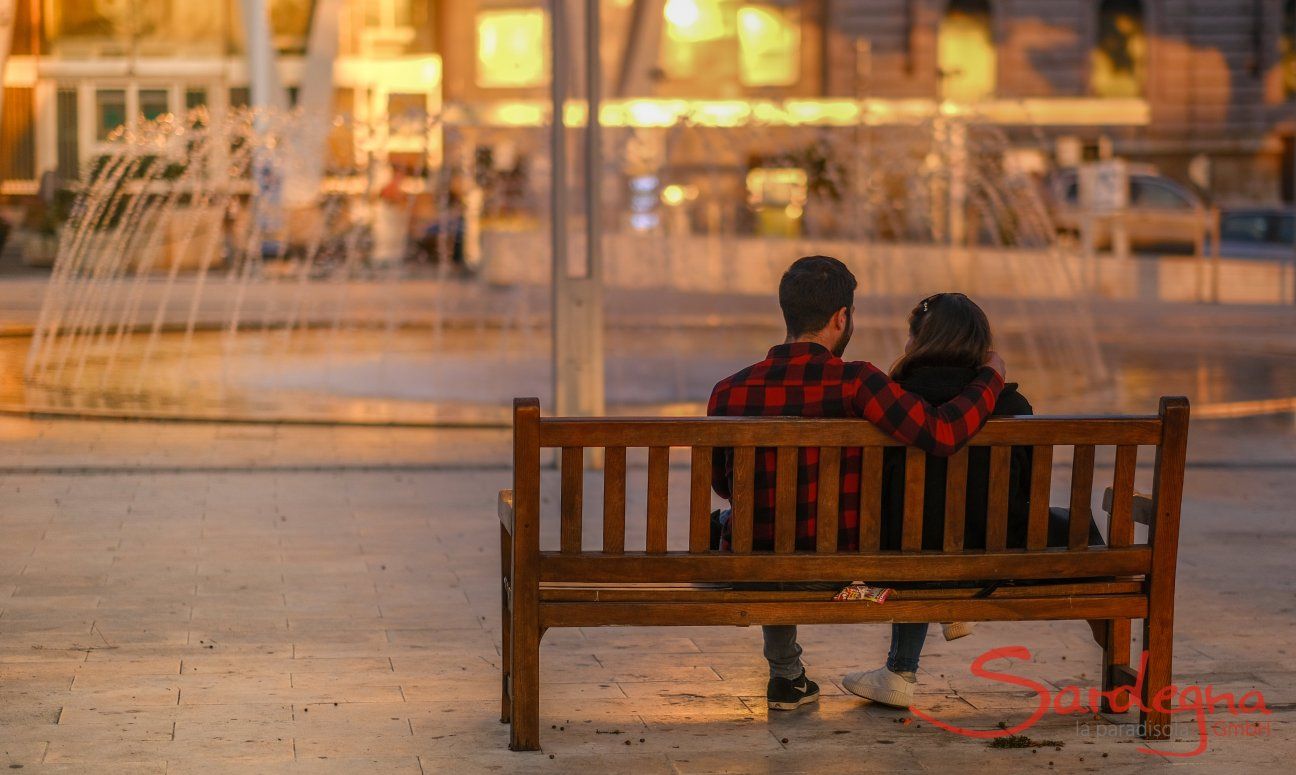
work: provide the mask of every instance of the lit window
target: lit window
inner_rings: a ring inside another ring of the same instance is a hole
[[[660,62],[663,71],[668,78],[680,80],[692,78],[703,72],[707,73],[709,78],[722,80],[731,76],[726,68],[720,66],[720,59],[732,57],[732,39],[734,35],[734,12],[731,6],[723,7],[720,0],[668,0],[663,8],[664,23]]]
[[[975,102],[993,96],[997,77],[997,58],[992,31],[990,0],[952,0],[940,25],[938,35],[938,66],[942,81],[942,95],[944,99],[966,102]]]
[[[726,32],[725,18],[719,0],[668,0],[663,9],[663,13],[667,26],[667,35],[672,39],[684,42],[699,42],[718,39],[724,36]]]
[[[757,167],[749,170],[746,181],[749,203],[756,207],[771,207],[803,206],[807,198],[807,173],[801,168],[792,168]]]
[[[101,141],[109,139],[111,134],[126,123],[126,91],[122,89],[101,89],[96,92],[96,138]]]
[[[1147,43],[1144,31],[1142,5],[1140,0],[1104,0],[1098,8],[1098,38],[1091,56],[1091,89],[1096,96],[1111,98],[1126,98],[1142,96],[1146,61]]]
[[[139,94],[139,102],[140,112],[145,120],[152,121],[169,112],[168,92],[163,89],[140,89]]]
[[[476,15],[477,43],[477,85],[487,88],[523,88],[543,85],[549,77],[549,54],[547,42],[547,14],[541,9],[515,9],[510,10],[483,11]]]
[[[798,21],[792,14],[770,6],[747,6],[738,10],[737,25],[741,64],[740,71],[742,84],[749,86],[786,86],[794,84],[799,79],[800,51],[800,35]]]

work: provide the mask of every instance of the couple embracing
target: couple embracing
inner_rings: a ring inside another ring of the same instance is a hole
[[[1030,415],[1033,409],[1013,384],[1005,384],[1005,363],[993,350],[989,320],[978,306],[962,293],[940,293],[921,300],[909,315],[906,351],[888,373],[867,362],[841,360],[853,331],[855,277],[841,261],[822,255],[798,259],[781,278],[779,299],[787,329],[787,341],[770,349],[765,359],[717,383],[712,393],[707,414],[718,416],[785,416],[865,419],[900,442],[929,452],[924,513],[924,548],[940,549],[944,495],[944,459],[958,451],[992,415]],[[841,685],[858,696],[892,706],[909,707],[913,697],[920,654],[928,629],[927,623],[894,623],[890,652],[881,668],[845,675]],[[764,626],[764,655],[769,663],[768,706],[775,710],[791,710],[818,700],[819,687],[806,676],[795,626]],[[859,549],[861,449],[842,449],[838,547],[845,552]],[[772,550],[774,540],[776,451],[757,450],[753,518],[753,549]],[[796,550],[816,549],[817,451],[801,451],[796,522]],[[904,450],[890,449],[884,461],[882,549],[898,549],[903,495]],[[988,462],[974,451],[969,461],[966,547],[984,546]],[[1024,546],[1025,517],[1029,512],[1029,449],[1014,450],[1011,475],[1009,545]],[[722,498],[731,498],[733,470],[732,450],[715,450],[713,488]],[[967,634],[968,624],[944,624],[947,640]],[[728,548],[730,526],[722,517],[720,548]],[[1050,543],[1065,539],[1065,520],[1057,531],[1050,525]]]

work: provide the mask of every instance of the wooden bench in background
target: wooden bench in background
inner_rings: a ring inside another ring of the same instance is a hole
[[[501,721],[511,723],[510,749],[539,749],[539,648],[547,628],[616,625],[726,625],[1094,619],[1107,621],[1102,670],[1103,690],[1136,685],[1131,662],[1131,619],[1143,619],[1142,645],[1149,655],[1142,688],[1145,703],[1170,682],[1176,560],[1189,414],[1186,398],[1162,398],[1157,416],[1064,418],[1050,417],[991,419],[969,444],[992,449],[986,550],[963,549],[967,448],[950,458],[943,551],[920,551],[925,454],[908,449],[901,550],[880,552],[882,451],[896,443],[864,421],[776,418],[541,419],[536,398],[514,401],[514,489],[500,493],[502,577],[503,691]],[[802,582],[856,579],[890,583],[946,581],[950,589],[900,590],[883,605],[831,602],[825,592],[741,591],[722,587],[729,582]],[[838,479],[842,447],[864,449],[859,552],[838,552]],[[778,449],[774,551],[752,552],[754,460],[757,447]],[[733,552],[709,549],[712,449],[734,448]],[[794,552],[797,459],[804,447],[820,448],[817,545],[815,552]],[[1017,444],[1034,447],[1027,549],[1006,549],[1010,449]],[[1054,447],[1072,446],[1069,546],[1045,549]],[[669,451],[672,447],[691,451],[687,550],[668,550]],[[560,449],[560,539],[555,551],[540,549],[541,459],[545,448]],[[1115,446],[1107,547],[1087,546],[1097,446]],[[602,546],[587,551],[582,536],[585,450],[603,449]],[[1135,543],[1135,475],[1138,446],[1156,447],[1147,542]],[[647,448],[647,503],[626,503],[626,449]],[[643,548],[625,546],[627,514],[645,525]],[[1144,711],[1141,719],[1152,734],[1169,731],[1168,715]],[[982,598],[962,581],[1009,581]]]

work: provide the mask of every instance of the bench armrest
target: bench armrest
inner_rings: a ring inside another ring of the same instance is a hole
[[[514,531],[514,495],[512,490],[506,489],[499,492],[497,509],[500,522],[502,526],[511,536]]]
[[[1151,525],[1153,521],[1154,511],[1151,497],[1136,491],[1133,496],[1132,509],[1132,519],[1134,523],[1145,525]],[[1102,509],[1110,515],[1113,507],[1114,492],[1112,487],[1107,487],[1104,492]]]

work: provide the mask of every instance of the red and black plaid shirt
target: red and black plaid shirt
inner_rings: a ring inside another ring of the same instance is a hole
[[[844,362],[821,344],[798,342],[771,347],[766,359],[719,382],[713,390],[708,407],[709,416],[781,416],[866,419],[897,440],[938,456],[948,456],[957,451],[984,425],[1004,384],[1000,375],[986,366],[959,396],[937,407],[905,390],[869,362]],[[756,452],[754,485],[753,549],[773,549],[777,450],[762,447]],[[842,451],[838,549],[849,552],[858,549],[858,537],[862,449],[849,447]],[[796,544],[798,551],[815,549],[819,449],[803,448],[800,452],[798,478]],[[733,460],[731,449],[715,449],[712,488],[723,498],[731,499]],[[724,540],[729,540],[727,525]]]

